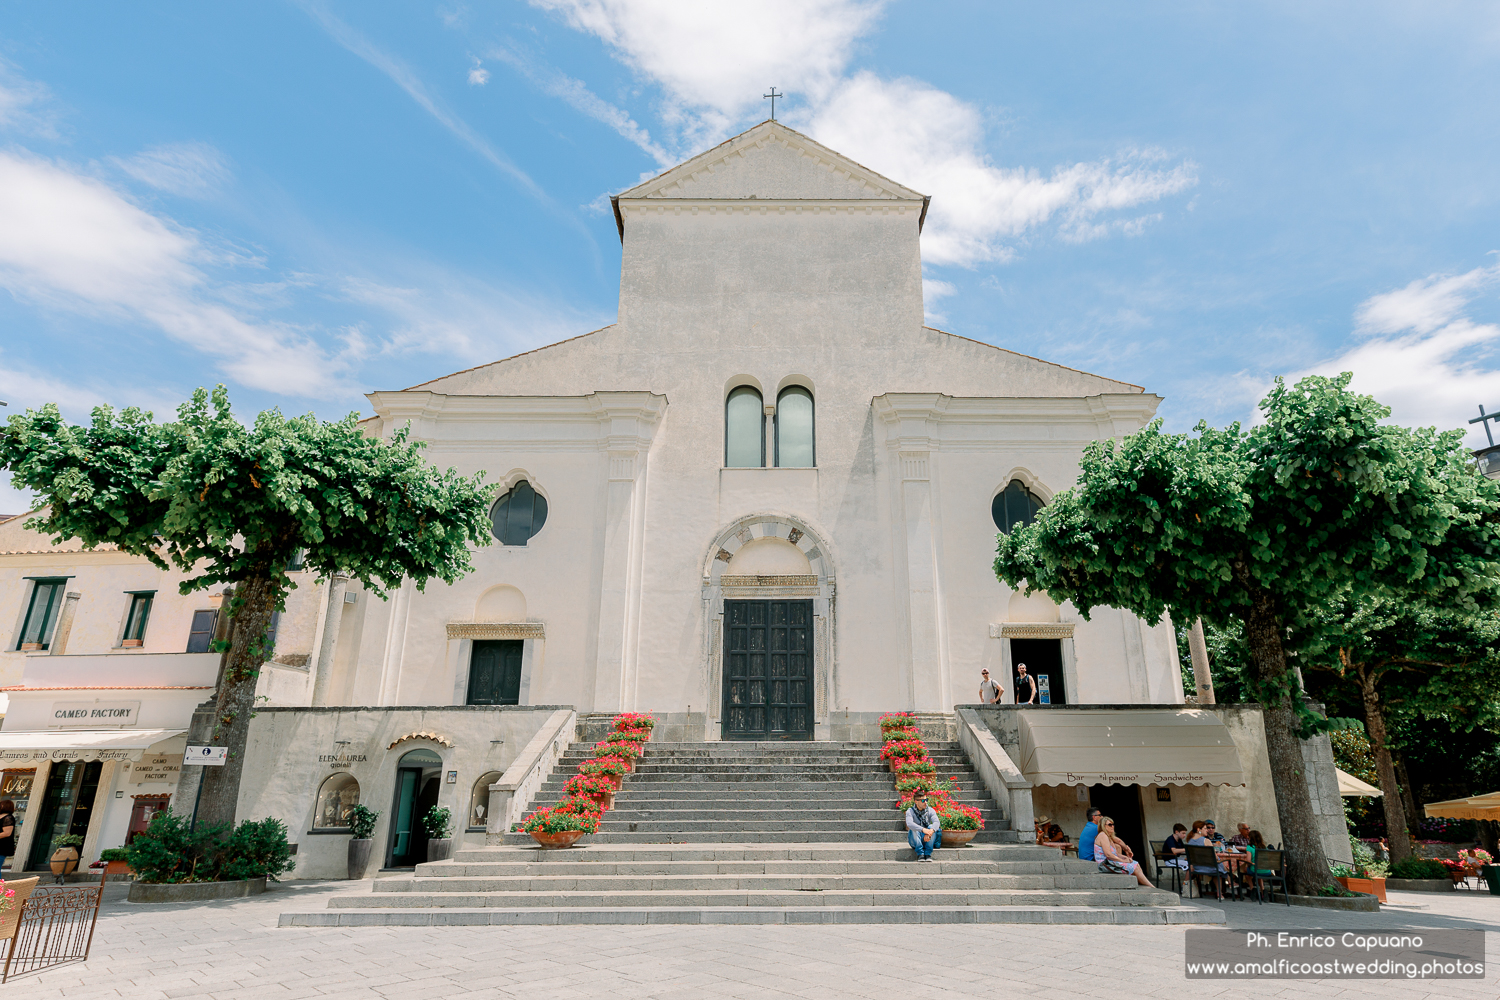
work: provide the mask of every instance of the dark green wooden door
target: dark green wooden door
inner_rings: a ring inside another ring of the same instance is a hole
[[[467,700],[468,705],[518,705],[519,699],[523,645],[523,640],[477,640],[473,642]]]
[[[813,705],[812,600],[784,600],[776,601],[725,601],[723,739],[811,739],[813,734]]]

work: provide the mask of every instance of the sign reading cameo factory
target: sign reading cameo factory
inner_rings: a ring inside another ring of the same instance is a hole
[[[91,702],[53,702],[50,725],[57,727],[68,727],[91,728],[136,726],[141,701],[126,701],[112,702],[95,701]]]

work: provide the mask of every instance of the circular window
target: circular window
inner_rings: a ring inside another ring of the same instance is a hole
[[[505,545],[523,546],[540,531],[546,520],[548,508],[547,501],[525,480],[521,480],[495,503],[491,511],[492,529],[496,539]]]
[[[996,526],[1001,532],[1009,534],[1013,528],[1031,523],[1044,505],[1041,499],[1033,493],[1018,479],[1014,479],[992,500],[992,517]]]
[[[470,829],[485,828],[489,818],[489,803],[491,786],[500,780],[503,775],[500,771],[487,772],[478,779],[473,788],[468,824]]]
[[[360,793],[358,782],[348,772],[339,772],[328,777],[320,787],[317,797],[313,825],[314,829],[346,829],[349,825],[349,810],[359,803]]]

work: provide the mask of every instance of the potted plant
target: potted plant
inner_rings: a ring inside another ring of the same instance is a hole
[[[617,756],[602,756],[583,762],[579,768],[579,773],[587,775],[601,775],[609,778],[617,792],[621,786],[624,776],[628,769],[624,760]]]
[[[945,800],[941,807],[934,806],[939,816],[942,833],[941,848],[960,847],[967,845],[984,828],[984,821],[979,808],[953,801],[945,795]]]
[[[896,728],[898,729],[882,730],[882,742],[887,743],[900,740],[915,740],[921,738],[919,729],[913,728]]]
[[[427,862],[434,862],[451,859],[452,845],[451,833],[453,825],[450,811],[447,807],[433,806],[423,818],[423,825],[428,835]]]
[[[105,875],[123,875],[129,872],[126,848],[120,847],[107,849],[100,852],[100,861],[105,863]]]
[[[646,732],[646,739],[649,739],[656,723],[655,718],[647,714],[637,713],[621,713],[614,718],[614,729],[618,732]]]
[[[641,754],[641,747],[634,743],[628,742],[615,742],[603,741],[595,745],[594,749],[597,757],[610,756],[620,758],[625,764],[627,772],[633,772],[636,760]]]
[[[379,813],[361,804],[356,804],[349,808],[347,815],[351,833],[347,854],[348,876],[349,880],[360,880],[364,878],[372,855],[373,843],[372,835]]]
[[[569,778],[565,785],[564,790],[568,795],[589,797],[603,811],[612,808],[616,787],[613,781],[605,775],[580,773]]]
[[[917,729],[918,721],[916,715],[911,712],[894,712],[883,715],[878,722],[883,734],[888,730],[903,729]]]
[[[599,814],[555,807],[535,810],[519,826],[534,838],[542,849],[557,849],[571,847],[583,834],[597,832],[599,824]]]
[[[885,744],[880,755],[882,760],[886,761],[891,770],[895,772],[897,759],[925,759],[927,755],[927,748],[921,740],[903,740]]]
[[[49,860],[52,873],[57,876],[59,881],[76,870],[80,859],[79,849],[83,846],[84,838],[78,835],[68,834],[56,838],[53,842],[54,851]]]
[[[936,770],[935,764],[930,759],[902,758],[896,766],[895,773],[899,776],[914,773],[934,774]]]

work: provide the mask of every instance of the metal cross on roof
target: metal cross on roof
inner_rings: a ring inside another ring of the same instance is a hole
[[[1486,414],[1483,404],[1479,404],[1480,417],[1469,419],[1468,424],[1482,423],[1486,433],[1489,444],[1492,448],[1495,444],[1491,430],[1489,421],[1500,421],[1500,410],[1494,413]]]
[[[774,85],[768,94],[763,95],[763,99],[771,99],[771,120],[775,121],[775,102],[777,98],[784,98],[786,94],[778,94]]]

